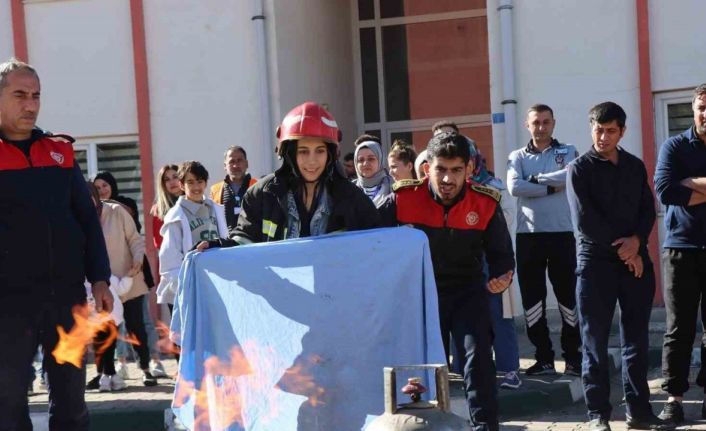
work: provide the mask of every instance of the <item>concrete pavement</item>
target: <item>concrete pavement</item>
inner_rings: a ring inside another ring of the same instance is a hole
[[[554,376],[528,377],[522,374],[523,386],[516,390],[498,389],[500,413],[503,429],[554,430],[585,429],[587,425],[579,377],[563,377],[563,361],[558,359],[555,366],[560,374]],[[115,430],[164,430],[165,411],[170,406],[175,381],[168,379],[159,379],[159,386],[150,388],[142,385],[140,372],[134,364],[130,364],[129,369],[132,379],[127,381],[129,387],[124,391],[112,393],[87,392],[86,397],[91,417],[92,429],[104,431]],[[659,412],[666,396],[659,391],[659,369],[662,334],[664,330],[664,313],[662,309],[655,309],[650,330],[651,348],[651,383],[653,387],[655,412]],[[35,385],[36,394],[29,397],[35,430],[47,430],[46,420],[47,398],[46,392],[40,390],[37,381]],[[619,340],[616,321],[614,336],[610,339],[615,364],[612,368],[614,405],[618,407],[622,393],[619,378]],[[518,319],[518,336],[522,370],[533,363],[533,347],[526,338],[523,321]],[[456,380],[451,385],[453,410],[459,415],[468,417],[460,381]],[[687,395],[686,409],[688,418],[699,418],[701,403],[696,401],[702,398],[700,388],[692,388]],[[555,310],[550,310],[550,328],[555,348],[559,353],[559,338],[560,320]],[[614,430],[624,429],[622,408],[616,407],[614,415],[616,422],[612,424]],[[693,421],[682,429],[706,429],[706,421]],[[164,364],[170,374],[177,372],[175,360],[165,360]],[[91,378],[96,374],[92,365],[88,369],[87,378]]]

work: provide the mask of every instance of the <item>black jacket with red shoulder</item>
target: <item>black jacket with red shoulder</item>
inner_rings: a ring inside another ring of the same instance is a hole
[[[463,289],[484,287],[483,262],[484,254],[489,267],[489,278],[494,278],[514,269],[515,263],[510,235],[499,204],[500,194],[495,189],[468,183],[464,187],[454,203],[448,206],[443,205],[435,195],[427,179],[423,181],[413,180],[395,183],[394,191],[380,209],[384,225],[391,226],[410,224],[426,233],[429,243],[438,293],[449,293],[458,289]]]
[[[76,303],[85,299],[84,281],[86,277],[91,282],[109,280],[110,270],[105,243],[97,213],[79,166],[74,160],[73,139],[69,136],[49,134],[35,128],[30,141],[25,141],[27,153],[14,144],[0,138],[0,199],[0,299],[17,298],[12,303],[19,307],[42,302]]]

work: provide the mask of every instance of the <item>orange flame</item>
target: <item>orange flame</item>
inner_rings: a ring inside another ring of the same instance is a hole
[[[91,311],[91,308],[87,305],[77,305],[72,308],[72,313],[74,320],[74,325],[67,333],[62,326],[57,325],[57,331],[60,339],[52,353],[58,364],[69,363],[81,369],[85,350],[87,345],[91,343],[98,332],[103,331],[109,332],[109,335],[97,350],[96,355],[104,352],[117,336],[117,331],[115,325],[111,324],[112,318],[109,313],[105,312],[96,313]]]
[[[155,328],[158,335],[157,348],[161,353],[172,354],[180,355],[180,348],[171,341],[170,337],[170,332],[169,328],[166,324],[161,321],[157,320],[155,323]]]
[[[120,336],[119,339],[125,342],[133,345],[138,346],[141,344],[138,339],[136,335],[132,333],[129,333],[125,336]]]
[[[228,361],[215,356],[208,358],[204,363],[204,375],[199,386],[181,377],[175,391],[173,405],[179,407],[192,400],[195,406],[194,430],[226,429],[236,423],[246,427],[246,421],[242,414],[244,406],[248,405],[248,400],[256,400],[269,407],[266,412],[258,412],[258,423],[265,424],[271,421],[281,413],[278,404],[279,391],[306,396],[309,404],[314,407],[323,405],[324,390],[306,370],[311,365],[320,362],[320,358],[313,356],[307,361],[300,361],[278,376],[273,374],[280,364],[277,360],[276,352],[271,348],[261,348],[251,341],[231,349]]]

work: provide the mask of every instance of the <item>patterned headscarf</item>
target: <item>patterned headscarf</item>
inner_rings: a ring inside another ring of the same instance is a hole
[[[476,182],[483,185],[493,179],[487,170],[487,163],[485,158],[479,151],[475,143],[472,139],[466,137],[470,150],[470,159],[473,163],[474,169],[471,175],[471,179]]]

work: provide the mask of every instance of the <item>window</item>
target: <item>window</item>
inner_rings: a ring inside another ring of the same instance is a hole
[[[137,202],[140,222],[144,227],[144,211],[142,199],[141,178],[139,147],[135,138],[117,139],[101,138],[99,139],[79,139],[74,146],[76,159],[80,166],[85,178],[90,181],[98,172],[108,171],[116,178],[119,194],[133,199]]]
[[[655,116],[655,136],[656,146],[655,151],[658,153],[660,145],[668,138],[684,131],[693,124],[693,114],[691,104],[692,90],[683,90],[673,92],[659,93],[654,96]]]
[[[388,150],[394,138],[404,138],[419,151],[425,148],[431,133],[431,126],[441,119],[456,122],[469,137],[475,140],[492,166],[492,143],[487,18],[484,0],[351,0],[352,7],[357,8],[352,31],[355,60],[357,129],[359,134],[368,129],[378,131],[384,147]]]

